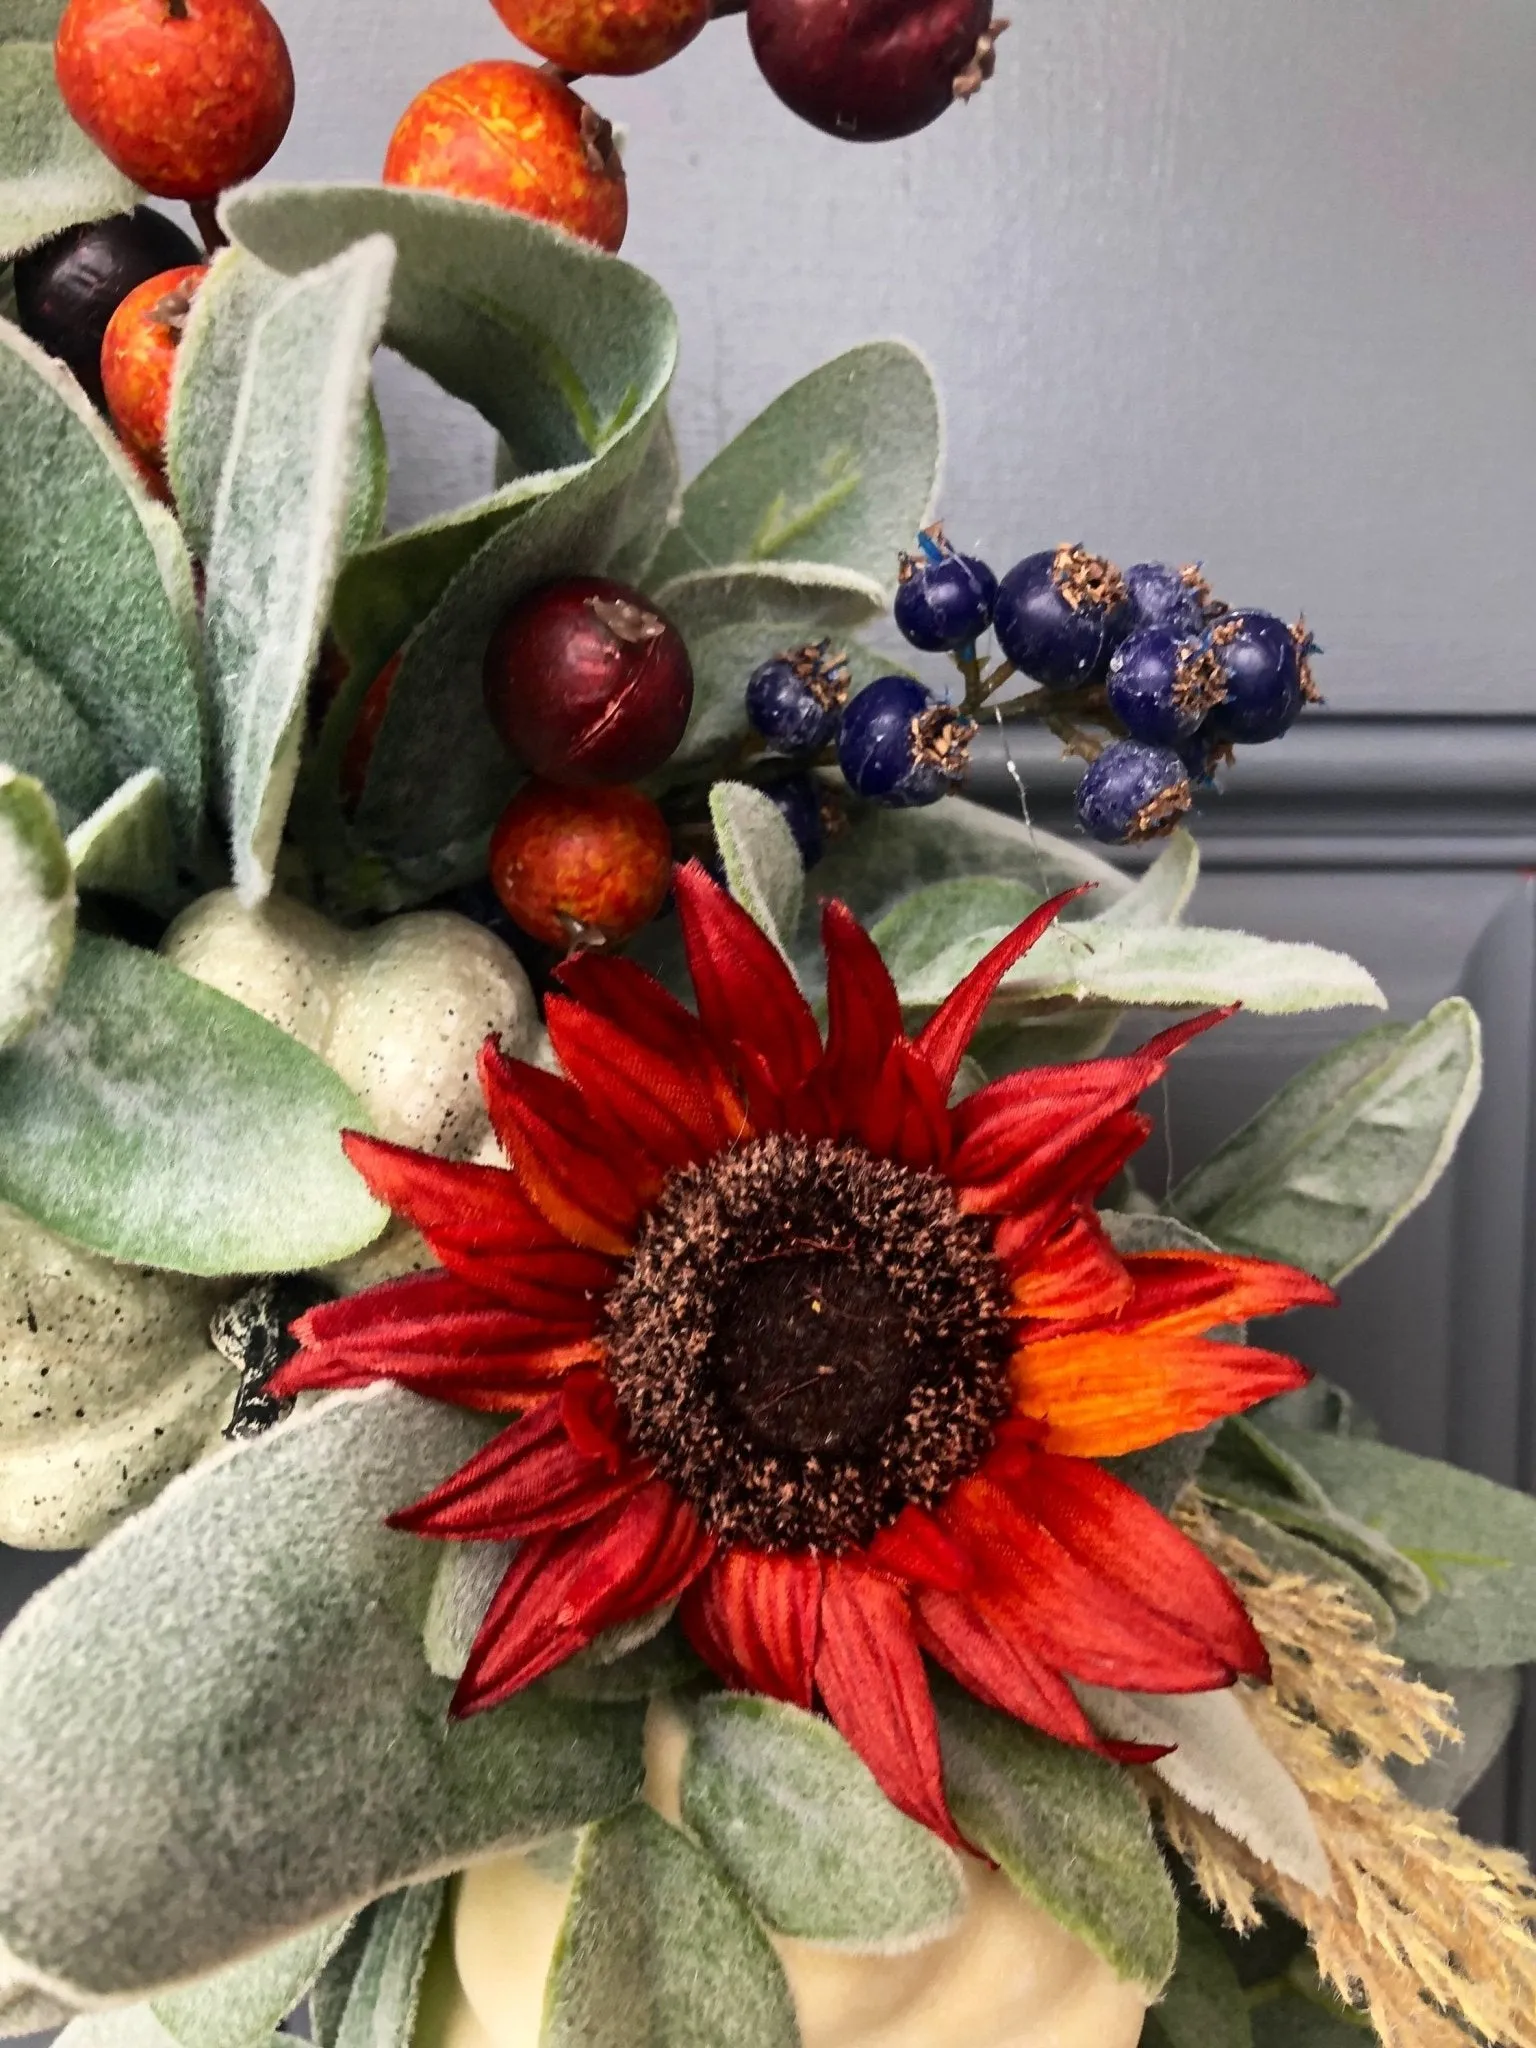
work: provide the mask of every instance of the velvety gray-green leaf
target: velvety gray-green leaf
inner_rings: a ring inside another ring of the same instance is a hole
[[[1377,1532],[1426,1574],[1432,1592],[1416,1613],[1401,1617],[1393,1649],[1414,1662],[1482,1668],[1520,1664],[1536,1659],[1536,1499],[1445,1463],[1425,1459],[1374,1442],[1291,1431],[1272,1424],[1265,1431],[1277,1447],[1304,1467],[1337,1506]]]
[[[1205,1921],[1195,1914],[1184,1910],[1179,1917],[1177,1966],[1158,2003],[1148,2014],[1139,2048],[1252,2048],[1252,2030],[1248,2008],[1238,1976],[1219,1939]]]
[[[712,788],[709,801],[710,814],[731,893],[783,952],[787,951],[785,935],[795,931],[805,895],[805,869],[793,834],[781,811],[764,792],[739,782],[720,782]]]
[[[248,906],[268,894],[297,765],[296,737],[306,713],[306,691],[330,607],[355,480],[372,352],[381,332],[394,260],[393,247],[376,235],[315,270],[285,282],[255,321],[245,358],[221,476],[209,550],[205,612],[219,797],[229,826],[235,885]]]
[[[682,1817],[769,1927],[783,1934],[845,1949],[894,1952],[937,1938],[957,1923],[966,1898],[958,1858],[936,1836],[898,1811],[879,1788],[866,1766],[828,1722],[787,1704],[754,1697],[716,1695],[694,1702],[688,1710],[689,1740],[681,1780]]]
[[[359,1928],[356,1947],[349,1942],[346,1960],[350,1968],[344,1994],[332,2000],[329,1992],[342,1990],[339,1984],[326,1988],[324,2023],[313,2027],[321,2048],[410,2048],[427,1959],[443,1913],[447,1886],[440,1880],[395,1892],[374,1905]]]
[[[136,187],[109,162],[71,118],[55,83],[52,39],[25,42],[7,37],[0,45],[0,259],[17,254],[72,225],[128,210],[141,197]]]
[[[1454,1811],[1479,1783],[1497,1759],[1511,1733],[1520,1710],[1523,1691],[1522,1672],[1517,1668],[1462,1669],[1430,1664],[1416,1667],[1412,1675],[1454,1699],[1461,1741],[1444,1740],[1426,1762],[1414,1766],[1396,1760],[1388,1766],[1399,1788],[1424,1807]]]
[[[128,780],[70,832],[67,846],[78,887],[107,893],[156,907],[168,906],[175,895],[176,863],[170,815],[163,777],[155,769],[144,769]]]
[[[1161,926],[1178,924],[1194,893],[1199,878],[1199,853],[1197,841],[1182,827],[1176,828],[1150,865],[1125,894],[1097,914],[1104,927],[1112,929],[1120,925]]]
[[[755,1918],[707,1855],[645,1805],[638,1805],[590,1830],[579,1852],[571,1899],[553,1958],[546,1991],[541,2048],[635,2048],[641,2041],[662,2048],[798,2048],[799,2034],[784,1971]]]
[[[681,483],[678,450],[669,419],[664,414],[649,442],[645,458],[621,500],[603,573],[640,588],[646,588],[652,561],[681,508]]]
[[[190,1472],[37,1597],[0,1642],[0,1942],[39,1981],[98,1997],[145,1997],[393,1891],[550,1832],[619,1810],[640,1788],[640,1708],[582,1706],[534,1692],[467,1721],[448,1718],[451,1686],[428,1672],[419,1639],[434,1561],[431,1545],[385,1526],[385,1516],[436,1484],[485,1442],[485,1420],[384,1386],[328,1400]]]
[[[150,954],[82,932],[57,1006],[27,1039],[0,1057],[0,1196],[59,1234],[114,1258],[201,1274],[292,1270],[342,1257],[373,1240],[386,1220],[340,1150],[340,1131],[369,1123],[360,1103],[324,1062],[256,1014]]]
[[[346,1936],[351,1916],[304,1931],[202,1980],[163,1994],[150,2004],[155,2018],[179,2048],[263,2048],[279,2025],[302,2002]]]
[[[28,674],[42,674],[94,735],[110,771],[110,787],[142,767],[156,767],[164,777],[180,840],[190,846],[200,827],[204,787],[204,725],[190,562],[169,513],[149,500],[73,378],[14,328],[0,322],[0,519],[0,637],[25,664],[0,652],[0,701],[26,691]],[[17,722],[37,728],[47,704],[22,705]],[[12,763],[49,779],[49,769],[10,749]],[[81,800],[73,789],[59,791],[69,825]]]
[[[940,459],[940,418],[932,377],[923,359],[904,342],[884,341],[861,345],[825,364],[783,393],[706,467],[684,493],[681,516],[652,565],[656,580],[726,564],[786,559],[841,564],[894,586],[899,550],[910,548],[931,504]]]
[[[49,1010],[62,987],[74,943],[76,899],[74,874],[53,804],[39,782],[0,763],[0,932],[5,933],[0,955],[0,1050],[19,1042]]]
[[[1094,1948],[1120,1976],[1159,1992],[1174,1970],[1177,1945],[1177,1903],[1142,1805],[1123,1771],[1086,1751],[1064,1745],[988,1708],[945,1679],[936,1689],[946,1792],[964,1836],[997,1862],[1022,1892]]]
[[[1345,2015],[1321,2001],[1285,1989],[1273,1997],[1254,2004],[1251,2012],[1252,2048],[1373,2048],[1377,2037],[1363,2016]]]
[[[109,798],[117,782],[107,751],[91,726],[74,707],[52,676],[25,654],[0,627],[0,759],[40,780],[48,790],[66,832]]]
[[[0,47],[13,41],[52,43],[67,0],[0,0]]]
[[[1456,996],[1439,1003],[1418,1025],[1385,1024],[1326,1055],[1299,1075],[1174,1193],[1170,1206],[1230,1249],[1283,1260],[1336,1282],[1370,1255],[1427,1196],[1447,1166],[1481,1088],[1480,1027],[1468,1002]]]
[[[1251,1509],[1214,1501],[1209,1504],[1219,1526],[1245,1544],[1275,1571],[1300,1574],[1313,1579],[1334,1579],[1345,1589],[1352,1601],[1370,1617],[1382,1642],[1391,1643],[1397,1629],[1397,1614],[1376,1583],[1337,1552]],[[1122,1461],[1109,1461],[1112,1467]]]

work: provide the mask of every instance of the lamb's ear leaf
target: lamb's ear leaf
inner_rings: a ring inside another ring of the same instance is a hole
[[[307,688],[331,605],[354,488],[372,352],[381,333],[394,263],[393,245],[375,235],[325,265],[284,282],[253,323],[228,436],[209,544],[205,622],[209,651],[218,795],[228,823],[236,888],[248,906],[268,894],[297,769]]]
[[[1446,1168],[1481,1089],[1480,1025],[1476,1014],[1463,997],[1442,1000],[1417,1025],[1383,1024],[1335,1049],[1304,1070],[1174,1192],[1169,1206],[1229,1249],[1287,1261],[1336,1283],[1371,1254],[1428,1195]]]
[[[772,1930],[849,1951],[895,1953],[935,1939],[955,1926],[965,1903],[960,1861],[936,1836],[898,1811],[880,1790],[862,1761],[828,1722],[789,1705],[758,1697],[710,1695],[684,1708],[690,1733],[681,1778],[681,1816]]]
[[[786,935],[795,932],[805,893],[805,870],[793,833],[779,809],[765,793],[742,783],[722,782],[713,786],[708,805],[731,893],[782,951],[787,954]]]
[[[389,1894],[363,1915],[316,1985],[310,1997],[311,2032],[318,2048],[410,2048],[428,1958],[446,1904],[447,1886],[441,1879]]]
[[[67,0],[0,0],[0,46],[14,42],[53,42]]]
[[[344,1157],[340,1131],[369,1126],[363,1106],[323,1061],[255,1013],[149,953],[82,931],[56,1006],[25,1040],[0,1056],[0,1196],[49,1229],[115,1259],[204,1275],[295,1270],[348,1255],[377,1236],[387,1218]]]
[[[72,119],[61,98],[55,77],[52,32],[28,42],[6,34],[0,23],[0,260],[19,254],[74,224],[96,220],[130,209],[142,196],[132,182],[117,171]],[[25,15],[12,17],[25,27]]]
[[[1198,844],[1192,835],[1181,827],[1174,830],[1148,868],[1116,903],[1106,905],[1096,920],[1109,929],[1120,925],[1165,926],[1179,923],[1198,883],[1200,862]]]
[[[67,845],[78,888],[108,893],[156,908],[169,907],[175,898],[176,870],[174,842],[164,780],[157,770],[145,768],[129,779],[70,832]]]
[[[1148,2012],[1139,2048],[1252,2048],[1252,2029],[1242,1984],[1221,1942],[1205,1920],[1190,1911],[1180,1911],[1177,1965],[1159,2003]]]
[[[209,1977],[166,1993],[151,2002],[150,2009],[164,2030],[182,2048],[264,2048],[273,2033],[308,1994],[326,1965],[341,1945],[352,1923],[351,1915],[304,1930]]]
[[[947,1796],[966,1839],[993,1858],[1022,1892],[1095,1949],[1121,1978],[1139,1983],[1155,1996],[1174,1970],[1177,1944],[1177,1901],[1144,1809],[1124,1771],[1087,1751],[1063,1744],[987,1707],[945,1678],[935,1685]]]
[[[148,498],[118,446],[70,375],[9,323],[0,322],[0,473],[6,480],[0,515],[0,742],[14,765],[50,778],[51,763],[10,742],[12,721],[35,748],[47,711],[30,688],[41,676],[49,701],[64,700],[91,741],[77,731],[63,753],[47,750],[67,768],[70,786],[58,792],[69,825],[140,767],[162,772],[181,847],[193,847],[202,825],[205,737],[197,622],[190,561],[171,514]],[[95,757],[106,765],[103,789]]]
[[[53,804],[39,782],[0,763],[0,931],[4,931],[4,948],[0,955],[0,1050],[17,1043],[47,1014],[62,987],[74,944],[76,904],[75,877]]]
[[[62,827],[68,831],[110,798],[118,781],[105,746],[91,724],[75,708],[52,674],[25,654],[0,623],[0,756],[19,771],[33,775],[46,787],[56,807]]]
[[[651,438],[644,459],[622,499],[616,516],[614,535],[602,567],[604,574],[645,590],[651,565],[666,535],[680,513],[681,489],[678,449],[669,418],[664,414]]]
[[[904,342],[882,341],[861,345],[826,363],[783,393],[713,460],[684,492],[680,519],[661,547],[651,570],[657,581],[720,565],[788,559],[839,564],[894,587],[898,553],[911,547],[931,503],[940,463],[941,427],[937,394],[924,358]]]
[[[386,1527],[385,1516],[438,1483],[486,1441],[485,1419],[383,1386],[326,1400],[189,1473],[36,1597],[0,1641],[0,1939],[12,1961],[45,1989],[99,1999],[149,1997],[412,1883],[625,1807],[640,1789],[642,1709],[559,1701],[536,1689],[468,1720],[449,1717],[450,1685],[429,1673],[419,1639],[434,1561],[432,1545]]]
[[[796,2048],[799,2038],[791,1995],[781,1966],[756,1919],[708,1855],[647,1806],[638,1804],[589,1830],[578,1854],[571,1899],[549,1971],[541,2048],[630,2048],[638,2040],[665,2042],[679,2048]]]

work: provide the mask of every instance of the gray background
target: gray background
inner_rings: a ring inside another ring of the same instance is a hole
[[[627,128],[632,209],[625,255],[657,276],[678,303],[684,344],[675,413],[690,470],[792,378],[857,339],[902,333],[930,354],[947,401],[950,447],[943,504],[955,537],[1006,560],[1071,536],[1122,559],[1202,556],[1229,598],[1307,612],[1330,654],[1323,673],[1330,702],[1345,710],[1521,711],[1530,705],[1533,659],[1526,591],[1536,465],[1536,404],[1528,310],[1536,263],[1536,7],[1514,0],[998,0],[1017,19],[1002,43],[998,79],[974,102],[907,143],[858,148],[820,136],[787,114],[754,72],[741,19],[718,22],[679,60],[643,80],[590,82],[592,102]],[[293,47],[301,98],[273,176],[375,178],[397,115],[429,79],[470,58],[520,54],[485,0],[271,0]],[[490,483],[487,435],[403,370],[382,377],[399,479],[395,513],[413,517]]]

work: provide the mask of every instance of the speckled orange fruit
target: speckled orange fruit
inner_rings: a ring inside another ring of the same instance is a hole
[[[639,790],[624,786],[595,789],[571,789],[536,780],[524,786],[503,814],[491,841],[489,868],[491,882],[512,920],[534,937],[561,948],[581,943],[613,943],[632,935],[655,916],[666,897],[671,875],[671,838],[659,808]]]
[[[530,66],[507,61],[485,61],[467,64],[433,82],[408,106],[391,139],[382,171],[385,183],[436,190],[462,199],[483,201],[548,222],[612,252],[620,247],[627,222],[627,188],[609,124],[560,80]]]
[[[148,192],[166,198],[205,200],[255,174],[272,157],[287,129],[294,105],[294,76],[283,33],[260,0],[69,0],[55,40],[55,66],[61,94],[74,119],[118,168]]]
[[[344,804],[349,812],[355,810],[362,797],[372,756],[394,683],[403,661],[403,651],[395,654],[374,677],[363,697],[343,755],[340,772],[340,784]]]
[[[584,73],[630,75],[647,71],[673,58],[695,38],[711,18],[710,0],[491,0],[503,22],[523,45],[564,69]]]
[[[137,286],[119,305],[107,327],[102,349],[101,372],[103,389],[112,419],[124,443],[158,466],[163,463],[166,426],[176,352],[192,298],[206,272],[206,266],[196,265],[169,269]]]

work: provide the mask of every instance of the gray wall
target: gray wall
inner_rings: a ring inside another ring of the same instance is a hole
[[[625,254],[660,278],[681,309],[684,348],[676,415],[691,468],[791,378],[852,341],[895,331],[923,345],[935,363],[948,403],[950,448],[944,504],[954,535],[1004,560],[1068,536],[1121,557],[1201,555],[1233,600],[1306,610],[1330,654],[1322,675],[1331,702],[1348,711],[1527,709],[1535,666],[1525,587],[1536,500],[1536,409],[1528,304],[1536,268],[1536,7],[1519,0],[999,0],[1016,18],[989,91],[910,143],[859,149],[817,135],[788,116],[755,75],[739,18],[714,25],[679,61],[644,80],[594,82],[593,102],[628,127],[633,219]],[[373,178],[397,113],[428,79],[472,57],[518,54],[485,0],[271,0],[295,50],[301,101],[274,175]],[[443,425],[414,378],[386,378],[404,517],[484,486],[488,441],[467,418]]]

